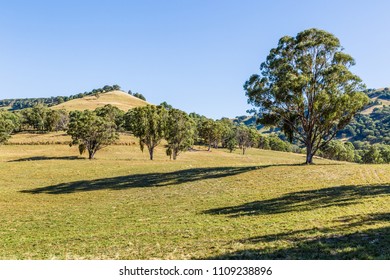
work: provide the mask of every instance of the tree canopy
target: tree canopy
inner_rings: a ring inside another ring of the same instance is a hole
[[[368,102],[368,97],[362,92],[364,86],[360,78],[348,70],[356,63],[351,56],[343,52],[339,40],[333,35],[325,31],[316,29],[309,29],[299,33],[295,37],[285,36],[280,39],[277,47],[272,49],[260,68],[261,73],[252,75],[244,85],[248,102],[259,108],[259,122],[265,125],[280,127],[286,135],[290,141],[297,140],[304,144],[306,148],[306,164],[313,163],[313,157],[318,150],[332,140],[338,131],[346,126],[357,112]]]
[[[2,144],[6,142],[9,139],[10,135],[15,128],[15,123],[13,118],[13,114],[3,110],[0,110],[0,144]]]
[[[125,128],[132,133],[135,137],[139,138],[139,142],[141,150],[143,151],[145,145],[147,146],[150,156],[150,160],[153,160],[153,156],[154,148],[159,145],[164,136],[167,114],[167,110],[161,106],[148,105],[143,107],[137,107],[130,110],[126,113],[124,117],[125,121]]]
[[[166,152],[168,156],[172,157],[175,161],[179,153],[188,149],[193,145],[194,139],[195,125],[195,121],[191,118],[184,112],[180,110],[176,109],[171,109],[168,111],[168,115],[166,127],[165,137],[168,143]]]
[[[89,159],[93,159],[96,152],[101,149],[115,142],[119,137],[115,122],[107,116],[101,116],[97,115],[96,111],[84,110],[86,111],[74,111],[70,113],[70,120],[67,132],[72,138],[71,146],[74,144],[79,146],[80,155],[87,149],[89,155]]]

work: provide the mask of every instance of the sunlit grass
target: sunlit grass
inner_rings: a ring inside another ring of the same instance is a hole
[[[220,258],[332,258],[365,259],[390,257],[389,235],[390,215],[390,165],[359,165],[316,159],[316,165],[310,166],[301,165],[304,160],[303,155],[250,149],[244,157],[237,151],[230,153],[224,150],[186,152],[180,155],[177,161],[171,161],[165,154],[163,147],[158,148],[154,161],[148,160],[148,152],[142,153],[136,144],[127,146],[110,146],[98,152],[95,160],[90,161],[78,155],[77,148],[64,145],[0,145],[0,258],[5,259],[197,259]]]
[[[110,91],[112,92],[102,93],[97,97],[95,96],[88,96],[71,100],[57,105],[50,108],[57,109],[64,109],[68,111],[81,110],[90,109],[88,110],[93,110],[98,107],[102,107],[107,104],[110,104],[124,111],[127,111],[132,108],[139,106],[144,106],[149,103],[142,100],[124,92],[120,91]]]

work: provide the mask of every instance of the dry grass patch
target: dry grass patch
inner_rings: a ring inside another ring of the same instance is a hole
[[[98,107],[102,107],[105,105],[110,104],[117,107],[123,111],[127,111],[132,108],[149,104],[149,103],[133,96],[122,91],[110,91],[112,92],[103,93],[98,96],[100,97],[92,96],[88,96],[81,98],[75,99],[59,104],[50,108],[55,109],[64,109],[68,111],[81,110],[90,109],[88,110],[93,110]]]

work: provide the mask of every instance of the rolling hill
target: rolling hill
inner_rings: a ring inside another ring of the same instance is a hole
[[[149,103],[131,95],[122,91],[117,90],[104,93],[100,94],[99,96],[86,96],[82,98],[75,99],[50,107],[53,109],[64,109],[68,111],[79,110],[83,110],[88,109],[93,110],[98,107],[102,107],[105,105],[110,104],[117,107],[123,111],[127,111],[132,108],[149,104]]]

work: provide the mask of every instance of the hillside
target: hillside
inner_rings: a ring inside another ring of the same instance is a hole
[[[100,94],[98,97],[94,96],[88,96],[81,98],[68,101],[51,107],[53,109],[64,109],[68,111],[79,110],[83,110],[88,109],[93,110],[98,107],[102,107],[105,105],[110,104],[117,107],[123,111],[127,111],[132,108],[149,104],[148,102],[142,100],[122,91],[117,90],[104,93]]]
[[[388,88],[382,88],[378,89],[370,89],[366,91],[367,95],[371,98],[371,102],[361,113],[361,114],[366,115],[370,115],[376,109],[381,109],[385,107],[386,106],[390,106],[390,92]]]

